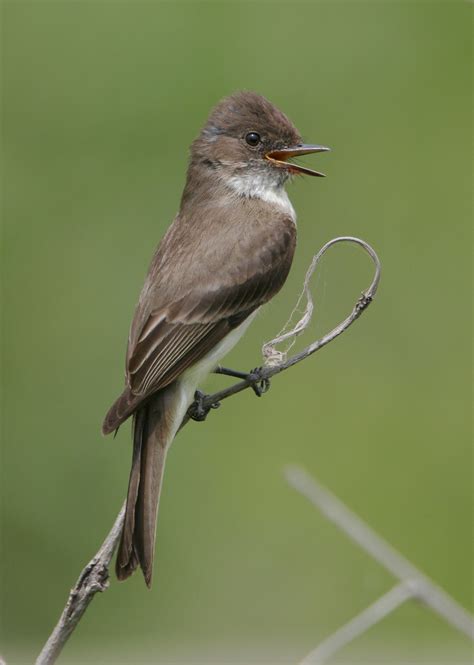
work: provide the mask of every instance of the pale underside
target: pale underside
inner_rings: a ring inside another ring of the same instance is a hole
[[[197,389],[211,372],[216,368],[222,358],[227,355],[243,336],[259,310],[256,310],[239,326],[233,330],[223,339],[203,358],[183,373],[176,382],[177,386],[176,395],[173,412],[170,416],[170,422],[172,422],[166,447],[169,447],[173,440],[189,407],[193,401],[195,393]]]

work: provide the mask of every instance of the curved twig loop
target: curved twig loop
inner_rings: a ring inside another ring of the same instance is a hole
[[[293,329],[282,334],[264,345],[262,350],[266,360],[264,365],[259,372],[260,380],[266,380],[300,362],[325,346],[348,329],[368,307],[376,295],[381,275],[381,263],[375,250],[365,241],[356,237],[342,236],[328,241],[313,258],[306,274],[303,291],[295,307],[295,312],[303,295],[307,296],[307,305],[303,316]],[[303,350],[287,359],[285,354],[274,349],[275,344],[289,338],[294,337],[304,331],[309,324],[314,307],[309,287],[310,278],[325,252],[334,245],[343,242],[350,242],[361,246],[370,256],[374,264],[374,275],[368,288],[364,290],[348,316],[329,332],[303,349]],[[205,409],[211,408],[223,400],[250,387],[251,383],[247,380],[243,380],[204,398],[201,405]]]
[[[310,280],[321,259],[328,249],[338,243],[345,242],[355,243],[362,247],[371,257],[375,267],[375,271],[371,284],[362,294],[349,316],[340,323],[326,335],[309,346],[303,351],[292,358],[293,364],[322,347],[340,334],[358,318],[374,297],[380,280],[381,270],[380,261],[374,249],[366,242],[356,237],[342,236],[328,241],[313,258],[305,277],[303,290],[293,311],[296,311],[303,297],[306,296],[307,304],[302,317],[291,330],[285,330],[289,323],[287,323],[283,331],[276,337],[263,345],[262,351],[266,366],[286,366],[286,352],[278,351],[274,346],[290,339],[295,340],[296,336],[305,331],[311,320],[314,308],[313,299],[310,288]]]

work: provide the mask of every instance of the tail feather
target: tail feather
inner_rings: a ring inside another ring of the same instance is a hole
[[[176,431],[176,422],[173,417],[175,396],[173,385],[156,394],[151,402],[138,409],[134,415],[133,446],[132,464],[129,482],[124,523],[116,561],[116,574],[119,580],[126,580],[140,564],[147,586],[151,586],[153,567],[157,513],[161,489],[167,451]]]
[[[142,444],[144,440],[144,432],[147,416],[145,407],[137,412],[134,416],[133,427],[133,448],[131,469],[130,473],[124,522],[116,563],[116,573],[119,580],[125,579],[132,574],[138,564],[137,554],[134,549],[133,536],[135,525],[135,507],[139,490],[141,470],[141,458]]]
[[[135,507],[135,546],[140,564],[147,586],[151,587],[156,531],[156,522],[167,451],[167,442],[157,437],[148,437],[146,445],[142,448],[141,463],[140,488]]]

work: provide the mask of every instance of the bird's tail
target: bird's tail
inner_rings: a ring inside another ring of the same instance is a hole
[[[157,393],[151,401],[138,409],[134,415],[132,465],[130,474],[124,523],[116,561],[116,573],[119,580],[124,580],[130,576],[139,565],[142,569],[147,586],[151,587],[155,542],[156,520],[167,451],[175,435],[177,428],[176,423],[182,414],[177,413],[177,396],[174,384]]]

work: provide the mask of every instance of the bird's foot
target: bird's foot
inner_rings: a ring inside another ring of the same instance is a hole
[[[270,379],[263,376],[263,367],[256,367],[248,374],[247,378],[256,396],[260,397],[268,391],[270,387]]]
[[[254,368],[248,373],[242,372],[219,366],[215,370],[216,373],[246,380],[250,385],[255,394],[259,397],[270,389],[270,379],[266,378],[262,376],[263,371],[263,367]]]
[[[220,407],[220,402],[217,402],[208,406],[204,404],[205,398],[209,396],[200,391],[196,390],[194,397],[194,401],[191,405],[188,410],[188,414],[190,418],[196,421],[201,422],[205,420],[207,416],[211,409],[216,409]]]

